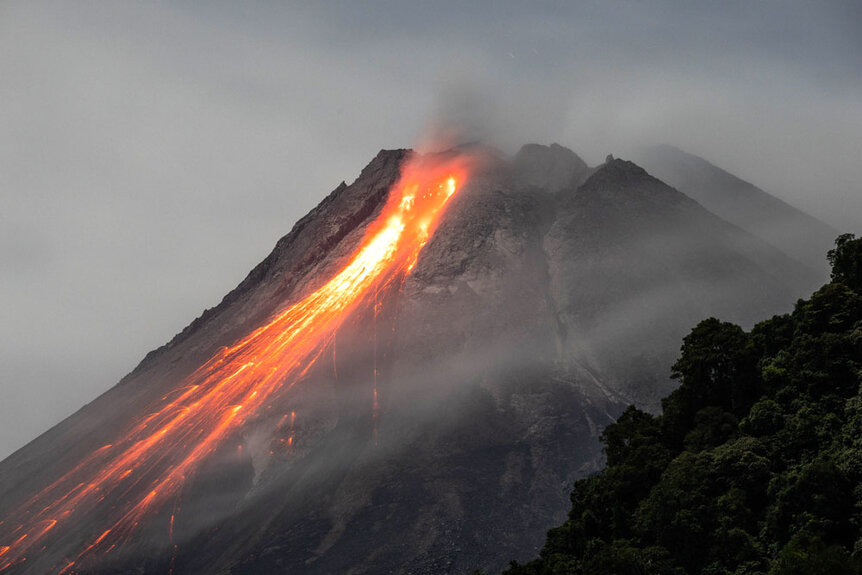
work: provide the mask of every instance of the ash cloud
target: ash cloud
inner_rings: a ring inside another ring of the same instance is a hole
[[[570,104],[565,90],[551,83],[540,90],[533,84],[492,74],[493,63],[476,60],[460,63],[456,66],[447,66],[437,77],[430,119],[416,148],[427,151],[447,149],[465,143],[482,143],[512,153],[526,143],[562,138]]]

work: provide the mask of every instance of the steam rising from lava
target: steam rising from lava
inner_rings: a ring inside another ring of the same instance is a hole
[[[468,177],[473,162],[469,156],[414,157],[402,169],[401,178],[392,189],[380,214],[367,228],[365,237],[346,266],[320,288],[283,310],[253,332],[229,347],[224,347],[149,410],[150,414],[136,423],[113,443],[101,447],[36,495],[0,523],[0,572],[26,561],[27,557],[52,544],[64,525],[93,520],[103,526],[63,564],[54,567],[55,573],[71,573],[100,554],[107,554],[129,540],[132,534],[158,511],[178,506],[183,486],[207,458],[243,425],[254,420],[275,395],[288,389],[309,371],[351,311],[374,300],[377,293],[402,280],[413,268],[421,250],[434,231],[446,203]]]

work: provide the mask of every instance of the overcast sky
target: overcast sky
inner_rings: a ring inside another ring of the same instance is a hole
[[[380,148],[412,147],[444,119],[511,152],[527,141],[567,144],[591,164],[641,143],[669,143],[701,156],[844,230],[862,232],[862,14],[861,3],[727,2],[716,3],[668,2],[488,2],[480,4],[433,2],[253,3],[211,2],[46,2],[0,2],[0,457],[7,455],[114,384],[150,350],[162,344],[237,284],[291,226],[342,180],[351,181]]]

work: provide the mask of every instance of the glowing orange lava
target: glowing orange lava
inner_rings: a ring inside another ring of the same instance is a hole
[[[27,554],[38,553],[52,530],[92,517],[95,506],[110,497],[111,510],[96,517],[109,516],[91,540],[81,543],[82,550],[53,569],[57,573],[72,573],[83,558],[105,553],[126,541],[139,525],[170,501],[175,501],[184,483],[227,437],[252,418],[278,392],[287,389],[309,371],[347,315],[359,305],[368,303],[380,291],[413,269],[421,250],[433,232],[445,204],[469,174],[469,159],[462,156],[445,159],[409,161],[404,167],[399,182],[391,189],[386,203],[347,265],[320,288],[275,315],[271,320],[231,346],[223,348],[158,403],[149,414],[110,445],[104,445],[35,496],[0,524],[0,572],[27,560]],[[289,446],[293,448],[295,414],[291,412]],[[375,384],[373,406],[376,440],[377,389]],[[170,515],[170,532],[173,539],[174,514]]]

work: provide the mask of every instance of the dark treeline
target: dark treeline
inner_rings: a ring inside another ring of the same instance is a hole
[[[748,334],[738,326],[711,318],[699,323],[685,339],[672,373],[681,385],[663,400],[663,413],[657,417],[631,406],[602,435],[608,464],[602,472],[577,482],[571,495],[572,506],[567,522],[551,530],[539,558],[522,566],[514,562],[505,575],[598,574],[640,575],[725,574],[862,574],[862,394],[862,240],[848,234],[840,237],[828,255],[832,268],[832,281],[795,306],[794,312],[759,323]]]

